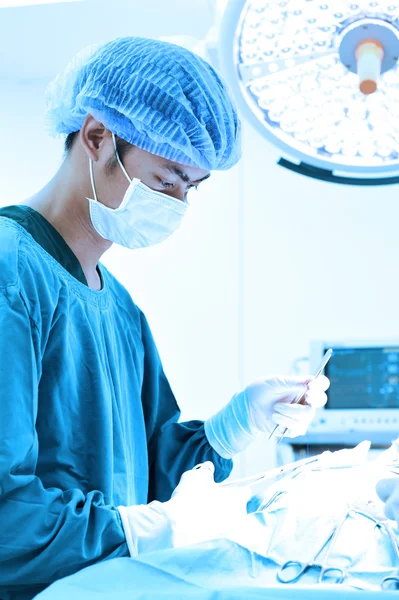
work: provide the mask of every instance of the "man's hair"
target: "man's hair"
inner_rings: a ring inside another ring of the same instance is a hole
[[[64,153],[65,157],[69,154],[71,150],[77,136],[79,132],[77,131],[68,134],[64,142]]]
[[[123,159],[129,151],[135,147],[131,144],[115,135],[117,150],[121,161],[123,162]],[[66,136],[64,143],[64,156],[67,157],[70,153],[80,131],[76,131],[71,133]],[[112,174],[118,164],[118,162],[115,154],[113,154],[106,164],[105,167],[105,173],[108,175]]]

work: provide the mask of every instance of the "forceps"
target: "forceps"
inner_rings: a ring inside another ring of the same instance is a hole
[[[290,474],[294,474],[308,465],[312,463],[317,463],[319,459],[319,456],[313,456],[279,467],[251,476],[245,478],[222,482],[219,486],[251,485],[263,480],[266,481],[280,478]]]
[[[327,539],[323,543],[314,556],[310,561],[304,562],[293,560],[288,560],[282,565],[277,573],[277,578],[280,583],[294,583],[300,579],[307,570],[314,566],[320,566],[317,560],[320,555],[333,537],[336,529],[335,526],[331,531]]]
[[[396,575],[391,575],[384,578],[381,583],[381,589],[386,590],[399,590],[399,548],[395,533],[391,525],[388,520],[384,520],[378,519],[372,515],[361,510],[355,509],[355,512],[369,519],[374,522],[376,528],[378,528],[382,530],[388,538],[394,553],[396,565]]]
[[[345,523],[352,513],[358,513],[368,518],[368,515],[362,513],[352,508],[347,508],[344,514],[336,525],[332,529],[327,538],[311,560],[307,562],[303,562],[294,560],[289,560],[281,566],[277,574],[277,579],[282,583],[296,583],[306,571],[312,567],[319,567],[321,570],[318,579],[318,583],[332,583],[341,584],[348,576],[348,571],[344,567],[334,566],[328,566],[328,562],[330,555]],[[328,544],[329,547],[321,563],[317,561],[319,557]]]
[[[333,350],[330,348],[325,354],[317,370],[316,370],[313,380],[320,376],[328,362],[333,354]],[[293,404],[301,404],[307,390],[300,393],[292,403]],[[277,442],[279,444],[287,431],[287,428],[284,428]],[[280,425],[277,424],[272,431],[268,439],[271,439]]]

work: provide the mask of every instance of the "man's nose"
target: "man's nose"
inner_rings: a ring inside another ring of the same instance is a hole
[[[185,202],[186,202],[188,189],[187,191],[187,185],[181,184],[183,185],[176,186],[173,190],[169,190],[165,192],[168,195],[180,201]]]

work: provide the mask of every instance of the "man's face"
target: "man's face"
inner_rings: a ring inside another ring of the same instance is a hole
[[[153,190],[158,191],[183,202],[188,199],[188,194],[210,176],[209,171],[195,167],[190,167],[168,160],[135,147],[133,147],[126,152],[121,159],[123,165],[131,180],[136,178],[142,181],[145,185]],[[128,187],[129,182],[116,159],[114,149],[112,146],[112,154],[108,153],[106,162],[100,161],[95,173],[95,182],[99,201],[112,208],[117,208],[121,203]],[[108,169],[110,161],[113,169]]]
[[[121,203],[129,185],[128,180],[116,159],[114,143],[111,133],[99,122],[90,115],[87,116],[79,134],[80,144],[80,149],[76,159],[84,165],[86,161],[85,155],[93,161],[94,178],[98,200],[111,208],[117,208]],[[202,182],[210,177],[210,171],[195,167],[187,166],[174,162],[127,144],[127,147],[120,159],[130,179],[136,178],[142,181],[146,186],[183,202],[187,199],[190,190],[199,186]]]

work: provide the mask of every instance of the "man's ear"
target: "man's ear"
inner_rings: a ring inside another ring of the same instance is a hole
[[[101,122],[97,121],[92,115],[87,115],[79,133],[79,140],[88,157],[95,162],[99,159],[99,154],[103,144],[111,135],[110,133]]]

